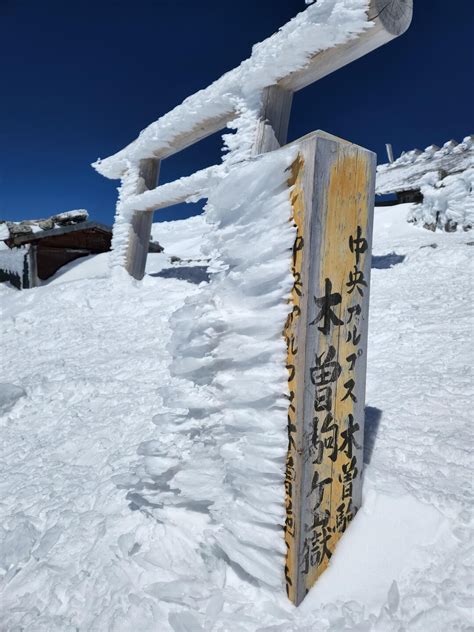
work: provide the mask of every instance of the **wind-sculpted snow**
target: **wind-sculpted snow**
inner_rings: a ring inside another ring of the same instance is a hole
[[[91,258],[76,265],[73,281],[68,273],[45,286],[21,292],[0,284],[2,316],[0,382],[14,385],[14,396],[0,415],[0,630],[7,632],[343,632],[470,632],[473,626],[471,605],[472,407],[472,262],[474,243],[469,233],[431,233],[405,221],[411,206],[376,208],[368,357],[364,502],[325,572],[297,610],[278,586],[266,584],[281,558],[281,501],[272,509],[260,486],[264,474],[276,484],[281,476],[281,456],[276,456],[277,425],[286,424],[276,403],[271,428],[256,386],[270,357],[263,338],[277,327],[263,306],[256,314],[257,293],[242,299],[238,271],[252,272],[240,260],[252,255],[256,274],[260,255],[250,240],[239,249],[249,217],[237,203],[249,198],[248,182],[234,199],[229,216],[217,231],[199,218],[153,226],[156,238],[163,234],[166,251],[183,258],[187,251],[196,257],[200,231],[214,258],[212,283],[199,286],[180,280],[148,276],[139,284],[98,277]],[[279,271],[272,284],[281,298],[285,282],[282,254],[292,226],[282,220],[284,201],[263,227],[258,218],[260,247],[269,249],[279,216],[282,239],[272,256]],[[215,225],[221,222],[221,201],[214,196],[209,213]],[[148,257],[152,271],[166,264],[164,252]],[[250,365],[261,368],[261,375],[247,374],[246,388],[235,388]],[[278,385],[283,376],[266,373],[265,381]],[[257,493],[252,497],[248,480],[255,481]],[[261,292],[274,304],[265,284]],[[101,254],[96,267],[106,267]],[[240,458],[247,454],[248,472]],[[246,343],[249,334],[259,347]]]
[[[5,383],[0,383],[0,414],[3,414],[11,410],[19,399],[25,395],[24,389],[20,387],[13,384]]]
[[[211,192],[207,207],[207,219],[211,227],[205,248],[213,262],[211,282],[173,316],[173,334],[170,346],[173,358],[170,373],[178,379],[159,391],[168,410],[153,418],[157,428],[154,439],[140,446],[146,476],[130,495],[136,505],[160,517],[161,506],[177,506],[208,514],[213,526],[212,536],[207,539],[202,554],[209,557],[217,555],[258,581],[282,589],[285,547],[283,538],[284,510],[284,473],[287,444],[287,388],[286,349],[282,333],[289,310],[288,300],[293,281],[290,271],[291,251],[295,236],[289,199],[288,170],[295,157],[295,149],[289,149],[237,168]],[[137,488],[147,484],[156,486],[151,490]]]

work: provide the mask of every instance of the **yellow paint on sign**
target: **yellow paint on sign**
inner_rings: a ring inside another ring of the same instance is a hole
[[[354,255],[348,246],[350,238],[357,236],[357,226],[363,227],[366,232],[368,213],[367,181],[370,165],[365,154],[352,155],[342,155],[332,167],[327,195],[327,212],[322,242],[324,249],[322,253],[318,292],[317,296],[324,296],[326,279],[330,279],[333,292],[341,295],[341,302],[333,309],[337,317],[343,324],[339,327],[333,327],[329,335],[320,337],[320,354],[330,362],[338,362],[342,370],[333,389],[333,406],[330,411],[323,411],[324,420],[320,420],[322,425],[329,414],[333,416],[329,424],[336,426],[332,434],[334,446],[324,447],[321,464],[313,466],[319,481],[331,480],[330,484],[323,486],[323,497],[319,505],[319,514],[329,516],[327,527],[319,526],[319,539],[332,555],[338,541],[355,513],[352,504],[351,482],[360,474],[361,465],[352,463],[353,458],[340,448],[344,443],[340,435],[348,430],[350,415],[354,416],[354,401],[349,393],[354,371],[349,368],[351,364],[347,359],[358,350],[354,342],[354,326],[357,327],[357,316],[350,317],[349,308],[355,308],[365,298],[359,294],[359,289],[366,295],[369,289],[362,285],[355,286],[351,293],[349,284],[352,272],[354,278]],[[312,567],[304,581],[308,591],[329,564],[330,556],[326,553],[319,562]],[[360,254],[358,271],[362,270],[366,252]],[[360,326],[355,335],[355,341],[361,332]],[[335,356],[331,356],[331,348],[336,350]],[[337,450],[332,459],[333,450]]]
[[[297,231],[292,261],[292,271],[295,281],[291,297],[293,309],[288,318],[284,331],[288,351],[287,362],[289,372],[288,451],[285,485],[286,489],[286,513],[285,538],[287,549],[285,576],[288,596],[297,605],[328,565],[337,543],[357,510],[353,503],[352,493],[355,481],[360,478],[362,463],[357,463],[355,452],[359,427],[354,405],[357,391],[357,363],[364,352],[360,345],[362,333],[368,323],[362,322],[364,301],[368,301],[368,284],[363,275],[365,259],[368,253],[367,230],[369,218],[369,183],[373,166],[367,152],[357,151],[346,143],[330,168],[328,185],[319,212],[320,228],[322,232],[320,252],[309,253],[308,219],[305,208],[303,184],[305,164],[301,156],[294,162],[290,181],[293,218]],[[306,366],[305,351],[306,338],[309,327],[316,327],[316,357],[307,359],[313,366]],[[310,419],[303,419],[303,392],[309,388],[314,390],[314,403]],[[319,277],[312,279],[303,279],[310,256],[319,259]],[[302,310],[307,310],[308,300],[314,300],[317,306],[316,319],[309,324],[302,317]]]

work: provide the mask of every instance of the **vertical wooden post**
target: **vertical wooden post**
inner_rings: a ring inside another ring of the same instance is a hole
[[[253,150],[254,154],[266,153],[278,148],[286,143],[293,94],[291,90],[285,89],[275,85],[265,89],[262,101],[261,119],[258,126]],[[130,275],[136,279],[140,280],[144,277],[153,216],[153,212],[136,212],[132,218],[126,260],[126,268]],[[141,193],[156,186],[158,179],[160,161],[155,159],[145,159],[140,162],[140,178],[136,193]]]
[[[23,273],[22,277],[22,282],[23,288],[33,288],[39,285],[38,281],[37,268],[37,244],[31,244],[27,246],[28,251],[26,255],[25,254]]]
[[[369,151],[322,132],[317,132],[295,143],[299,145],[299,155],[293,166],[291,179],[293,219],[298,231],[293,251],[292,271],[295,280],[292,294],[293,310],[288,318],[284,333],[287,342],[289,378],[289,442],[286,477],[286,512],[285,539],[287,544],[286,583],[289,597],[297,606],[327,566],[337,543],[361,505],[361,476],[363,461],[363,440],[369,292],[376,156]]]
[[[292,91],[275,85],[265,89],[263,94],[261,116],[257,130],[254,146],[254,154],[259,154],[268,152],[277,149],[286,143],[293,95]]]
[[[128,247],[126,258],[126,269],[133,278],[140,280],[144,277],[151,232],[151,228],[153,221],[153,212],[138,212],[133,215],[130,228]],[[160,161],[153,159],[140,160],[140,178],[136,193],[138,194],[155,187],[157,183],[159,174]]]

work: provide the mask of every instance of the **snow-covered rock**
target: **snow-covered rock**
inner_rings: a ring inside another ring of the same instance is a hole
[[[84,209],[78,210],[73,210],[54,215],[51,218],[52,221],[60,226],[64,226],[76,224],[82,222],[87,221],[89,216],[88,211]]]
[[[377,194],[397,193],[411,191],[420,191],[423,198],[421,202],[412,208],[407,218],[409,222],[419,224],[431,231],[442,230],[453,232],[458,229],[471,230],[474,224],[474,136],[466,136],[461,144],[451,141],[446,142],[441,149],[433,145],[426,148],[424,152],[414,150],[404,153],[394,162],[377,166],[376,187]]]
[[[49,218],[45,219],[26,220],[19,222],[6,222],[0,223],[0,240],[6,240],[12,237],[20,235],[28,235],[37,232],[51,230],[58,227],[72,225],[87,221],[89,216],[88,211],[83,209],[64,212],[54,215]]]
[[[0,415],[1,415],[9,411],[14,406],[16,402],[26,394],[23,388],[19,386],[13,384],[7,383],[0,383]]]
[[[474,225],[474,166],[462,172],[439,179],[436,175],[428,174],[421,181],[421,192],[423,196],[423,202],[413,207],[408,217],[408,222],[419,223],[433,232],[437,229],[453,232],[458,229],[471,230]]]

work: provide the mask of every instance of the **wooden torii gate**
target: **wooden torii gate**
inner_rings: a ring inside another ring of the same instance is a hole
[[[295,281],[291,299],[292,309],[284,330],[288,350],[289,390],[288,432],[289,440],[285,485],[286,491],[286,510],[285,539],[287,547],[285,578],[289,597],[297,606],[326,567],[338,541],[361,504],[361,481],[371,243],[376,160],[374,153],[322,132],[316,132],[294,142],[298,147],[298,157],[293,165],[291,178],[293,218],[297,231],[292,261],[292,270]],[[309,59],[304,67],[285,76],[264,90],[252,152],[254,156],[278,149],[286,143],[293,93],[305,87],[404,33],[412,19],[413,0],[369,0],[366,20],[373,25],[346,43],[319,52]],[[125,266],[132,278],[141,279],[144,275],[154,210],[182,202],[203,192],[198,189],[166,197],[167,185],[156,188],[161,161],[225,127],[237,115],[230,103],[217,115],[210,116],[203,112],[198,124],[185,125],[150,155],[136,140],[116,156],[124,157],[120,168],[103,161],[95,167],[107,177],[122,177],[130,156],[140,166],[133,195],[140,207],[132,214]],[[146,193],[151,190],[162,191],[159,203],[146,204]]]

